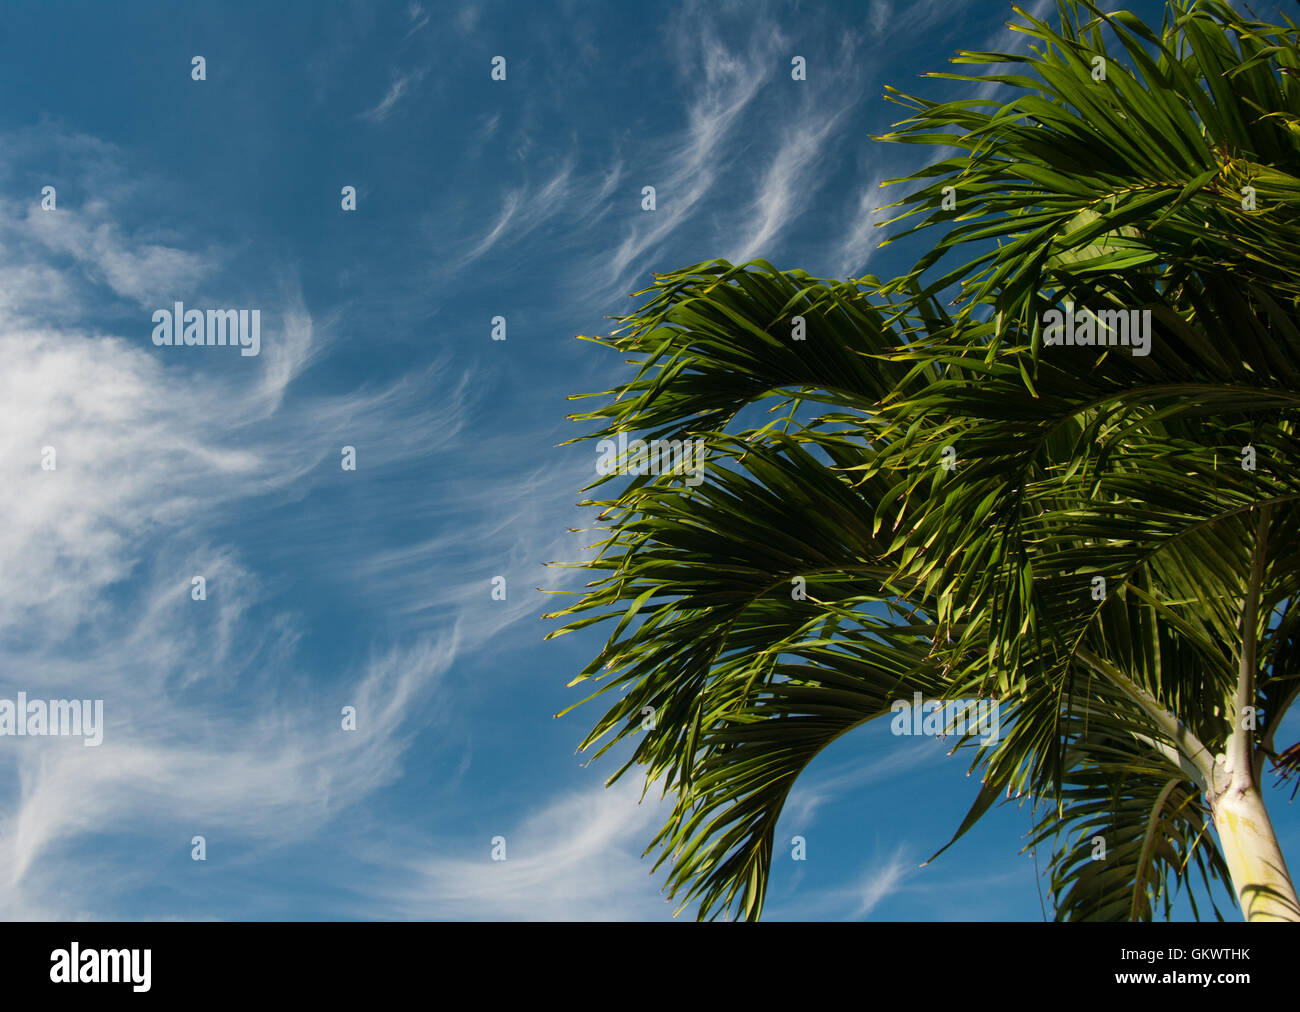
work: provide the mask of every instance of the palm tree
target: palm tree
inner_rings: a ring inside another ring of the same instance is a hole
[[[1276,748],[1274,735],[1300,685],[1300,489],[1294,411],[1300,400],[1300,51],[1293,26],[1255,23],[1218,0],[1170,4],[1160,31],[1082,0],[1062,0],[1058,28],[1019,12],[1032,54],[959,53],[957,63],[1018,63],[1021,73],[947,77],[973,88],[998,80],[1009,94],[936,103],[893,93],[911,114],[886,140],[943,146],[943,159],[906,179],[912,190],[894,207],[940,237],[905,277],[834,282],[755,263],[713,261],[656,277],[649,300],[601,342],[640,364],[635,377],[576,418],[599,423],[591,437],[706,441],[706,481],[652,471],[636,443],[623,461],[636,476],[603,499],[594,577],[553,635],[614,618],[607,644],[575,680],[603,679],[591,697],[620,690],[582,747],[635,743],[613,780],[635,767],[674,798],[672,815],[655,839],[671,892],[704,916],[760,916],[778,817],[797,777],[830,742],[910,699],[996,701],[1003,730],[997,743],[957,734],[983,784],[954,841],[1003,795],[1028,797],[1038,818],[1031,845],[1048,845],[1056,915],[1062,919],[1149,919],[1185,890],[1198,917],[1196,882],[1227,881],[1248,920],[1300,920],[1300,905],[1262,798],[1265,761],[1292,775],[1296,751]],[[1061,346],[1052,313],[1078,318],[1093,344]]]

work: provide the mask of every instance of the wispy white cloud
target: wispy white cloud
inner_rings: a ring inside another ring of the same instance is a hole
[[[811,771],[797,782],[788,799],[783,813],[782,824],[802,829],[811,824],[820,808],[850,792],[870,784],[905,774],[922,766],[939,764],[944,759],[944,749],[935,740],[907,738],[903,747],[891,747],[878,758],[868,762],[854,761],[825,772]],[[897,745],[898,739],[884,737],[884,741]]]
[[[882,209],[895,198],[891,192],[881,187],[882,182],[893,175],[881,172],[874,175],[859,192],[856,205],[848,221],[847,227],[836,243],[834,269],[836,277],[858,276],[863,273],[878,246],[886,237],[886,231],[880,227],[891,215]]]
[[[657,210],[642,216],[608,257],[606,271],[611,291],[623,288],[629,268],[639,263],[691,216],[712,188],[724,161],[722,156],[741,117],[759,93],[761,85],[772,75],[785,36],[770,23],[754,33],[747,51],[739,54],[719,37],[708,19],[676,23],[672,29],[682,76],[692,90],[682,136],[667,142],[668,154],[655,165],[642,170],[645,174],[643,185],[656,185]]]
[[[429,23],[430,14],[421,4],[413,2],[408,5],[408,17],[411,24],[403,40],[408,39],[425,27]]]
[[[526,185],[510,189],[504,194],[500,213],[492,225],[459,260],[459,266],[463,267],[483,257],[499,245],[512,245],[519,242],[545,222],[563,212],[573,192],[573,162],[566,162],[557,169],[548,180],[535,186]]]
[[[854,890],[859,901],[848,919],[859,920],[868,918],[871,913],[884,899],[898,891],[905,880],[917,871],[916,861],[905,858],[906,848],[900,845],[883,863],[873,866],[864,876]]]
[[[44,246],[52,254],[69,256],[79,264],[91,278],[105,284],[116,294],[149,308],[164,304],[173,292],[193,288],[211,266],[203,256],[157,242],[142,241],[140,237],[125,237],[117,226],[105,219],[106,209],[95,205],[76,209],[65,206],[62,210],[51,213],[31,206],[24,223],[26,234]]]
[[[826,885],[808,887],[800,874],[796,880],[797,888],[787,888],[779,896],[770,894],[765,909],[768,917],[778,920],[865,920],[888,898],[900,892],[925,891],[920,880],[926,877],[933,879],[935,874],[921,869],[915,855],[906,843],[896,843],[892,850],[882,856],[878,851],[860,871]]]
[[[393,858],[377,885],[366,885],[371,897],[357,912],[366,917],[475,920],[583,921],[667,919],[675,908],[665,901],[639,855],[666,813],[654,794],[639,804],[640,789],[630,776],[608,789],[601,786],[569,793],[544,803],[516,824],[505,825],[485,836],[472,850],[460,845],[450,852],[444,845],[430,845],[427,853]],[[505,837],[505,860],[492,860],[492,835]]]
[[[147,182],[134,186],[118,183],[110,176],[96,198],[80,204],[68,198],[68,186],[58,196],[55,210],[45,210],[36,200],[0,200],[0,268],[5,276],[0,288],[0,311],[9,321],[69,322],[93,302],[120,299],[148,309],[169,304],[177,291],[194,290],[221,267],[220,258],[210,250],[185,250],[155,227],[129,227],[115,218],[115,206],[128,206],[148,190]],[[81,138],[54,134],[51,146],[70,153],[87,149]]]
[[[0,767],[16,774],[17,793],[0,798],[0,879],[26,903],[37,901],[23,884],[33,865],[79,834],[117,832],[147,820],[157,833],[180,824],[192,832],[285,839],[304,832],[391,779],[405,742],[401,728],[459,650],[454,630],[386,651],[358,672],[335,672],[333,700],[357,706],[362,723],[354,736],[339,730],[337,705],[312,715],[251,688],[290,661],[299,632],[290,616],[265,612],[258,580],[230,547],[205,543],[198,533],[285,493],[309,495],[316,465],[337,452],[337,431],[379,449],[407,406],[400,387],[353,399],[282,404],[285,374],[275,390],[165,368],[139,344],[73,332],[0,330],[0,350],[10,365],[0,377],[0,508],[7,516],[0,538],[0,571],[27,575],[0,583],[0,656],[7,692],[105,700],[105,741],[94,749],[68,739],[26,739],[21,750],[6,750]],[[190,577],[199,572],[208,582],[209,602],[190,600]],[[400,460],[419,450],[398,440],[385,452]],[[40,469],[42,446],[55,447],[55,470]],[[260,415],[265,437],[242,427]],[[267,332],[263,349],[273,348],[278,334]],[[303,451],[326,432],[330,443]],[[270,682],[280,694],[288,688],[282,678]],[[73,629],[80,648],[66,645]]]
[[[410,93],[423,79],[427,73],[427,68],[397,73],[385,94],[375,106],[358,115],[360,118],[377,123],[385,121],[393,112],[400,101]]]
[[[848,109],[847,105],[836,110],[821,112],[809,109],[797,125],[789,130],[765,174],[752,208],[750,220],[745,227],[746,237],[727,255],[732,262],[741,262],[770,254],[777,239],[815,192],[818,179],[823,176],[825,142]]]
[[[903,0],[902,6],[893,0],[871,0],[868,17],[872,31],[878,35],[887,36],[894,45],[904,44],[909,41],[922,41],[923,34],[946,21],[950,22],[959,8],[970,5],[973,0]],[[1004,0],[1009,13],[1013,0]]]
[[[101,882],[90,901],[68,901],[62,885],[99,859],[79,845],[86,837],[133,833],[164,853],[183,852],[193,834],[206,835],[220,855],[237,842],[280,846],[312,832],[396,778],[411,735],[443,720],[430,704],[462,644],[454,622],[422,631],[398,629],[364,661],[345,661],[311,679],[298,672],[297,650],[306,632],[297,616],[273,609],[264,573],[250,564],[239,542],[282,537],[260,529],[269,517],[287,517],[337,482],[340,445],[354,443],[371,474],[404,468],[454,445],[462,424],[466,383],[441,362],[381,385],[339,394],[306,396],[295,382],[333,337],[313,319],[293,278],[264,270],[262,355],[219,358],[224,349],[155,348],[145,311],[137,335],[107,334],[75,318],[105,287],[136,305],[150,306],[150,283],[173,285],[167,300],[217,285],[202,269],[223,259],[220,253],[157,259],[152,280],[132,233],[104,206],[46,212],[53,221],[7,214],[4,226],[30,259],[28,273],[0,272],[0,504],[6,519],[0,535],[0,650],[4,696],[104,699],[104,741],[90,749],[75,738],[30,738],[0,754],[0,917],[114,917],[114,891]],[[65,306],[23,298],[18,289],[34,272],[71,297]],[[287,555],[312,551],[313,510],[299,511]],[[340,728],[342,705],[357,707],[357,731]],[[191,576],[207,580],[208,601],[191,599]],[[126,886],[133,874],[116,866],[108,881]],[[44,447],[54,448],[54,469],[41,468]],[[362,555],[374,548],[353,538],[346,543]],[[85,250],[73,251],[74,234],[88,240]]]

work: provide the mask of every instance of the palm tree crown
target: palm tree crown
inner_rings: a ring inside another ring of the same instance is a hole
[[[983,784],[958,837],[1001,796],[1031,798],[1038,821],[1031,845],[1047,845],[1058,918],[1149,919],[1195,878],[1227,880],[1250,919],[1300,919],[1300,908],[1260,794],[1266,760],[1280,760],[1273,734],[1299,686],[1300,497],[1294,412],[1300,401],[1300,54],[1293,25],[1258,24],[1218,0],[1170,4],[1160,30],[1081,0],[1061,2],[1057,28],[1020,12],[1030,54],[960,53],[955,62],[1017,64],[1018,73],[943,76],[971,89],[999,81],[1005,93],[937,103],[893,93],[910,114],[885,140],[942,146],[943,159],[908,178],[899,219],[938,239],[905,276],[833,282],[767,264],[712,261],[656,277],[649,300],[601,342],[639,363],[637,375],[577,418],[598,424],[594,437],[706,441],[705,481],[656,472],[630,450],[617,491],[596,501],[604,523],[588,589],[566,610],[563,632],[614,619],[608,643],[576,680],[603,678],[595,694],[622,689],[582,745],[636,743],[617,776],[636,766],[675,797],[672,815],[656,839],[672,893],[704,915],[760,915],[779,813],[801,771],[833,740],[909,699],[996,701],[1002,715],[998,741],[958,734]]]

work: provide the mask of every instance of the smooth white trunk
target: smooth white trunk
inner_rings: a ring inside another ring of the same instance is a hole
[[[1247,921],[1300,921],[1300,903],[1261,795],[1251,783],[1233,783],[1211,804],[1213,820],[1243,915]]]

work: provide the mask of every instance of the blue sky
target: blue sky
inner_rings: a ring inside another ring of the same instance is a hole
[[[575,586],[574,577],[541,564],[582,555],[580,488],[595,475],[592,446],[569,447],[568,394],[603,389],[628,376],[615,357],[573,335],[599,333],[650,275],[717,256],[755,258],[835,277],[900,270],[910,248],[877,252],[881,180],[917,168],[918,148],[871,143],[901,112],[881,99],[884,84],[943,95],[918,77],[958,49],[1010,48],[1009,6],[992,0],[859,0],[849,3],[425,3],[14,3],[0,35],[0,468],[0,692],[105,699],[105,744],[92,750],[71,739],[4,739],[0,751],[0,916],[11,918],[670,918],[643,851],[664,813],[630,781],[604,790],[613,762],[583,768],[574,750],[596,708],[552,719],[579,696],[565,685],[599,647],[599,632],[543,643],[546,590]],[[767,914],[770,919],[1036,919],[1043,916],[1032,858],[1018,853],[1031,820],[1027,808],[1003,807],[930,868],[917,867],[955,830],[977,786],[931,739],[891,739],[884,724],[843,739],[814,763],[781,822]],[[262,310],[261,355],[152,345],[152,313],[175,303]],[[1300,853],[1300,820],[1280,793],[1273,808],[1285,848]],[[45,445],[57,447],[56,471],[35,469]],[[807,861],[790,860],[789,838],[806,837]],[[791,56],[807,58],[807,81],[790,80]],[[507,838],[507,861],[489,860],[493,836]],[[357,731],[340,728],[341,707],[357,707]],[[657,211],[640,209],[645,185],[657,187]],[[356,447],[357,470],[340,468],[341,447]],[[340,208],[342,186],[356,187],[356,211]],[[490,340],[494,316],[507,318],[507,340]],[[41,210],[42,187],[56,187],[57,210]],[[506,57],[506,81],[490,80],[495,55]],[[191,860],[193,836],[206,838],[206,861]],[[193,576],[206,579],[207,600],[191,600]],[[193,56],[206,59],[206,81],[191,80]],[[489,596],[496,575],[506,577],[506,601]]]

